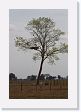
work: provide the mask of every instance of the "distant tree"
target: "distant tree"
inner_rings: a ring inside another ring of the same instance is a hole
[[[61,79],[61,77],[62,76],[58,75],[58,79]]]
[[[27,30],[29,30],[33,37],[28,40],[22,37],[16,37],[15,41],[16,45],[16,47],[17,47],[23,50],[32,49],[36,51],[36,52],[33,57],[34,61],[35,60],[41,59],[40,68],[38,74],[37,81],[37,85],[39,84],[39,80],[41,75],[43,64],[46,59],[48,59],[48,62],[53,64],[54,62],[55,64],[55,60],[59,60],[58,54],[61,53],[67,53],[68,51],[68,45],[67,45],[64,43],[59,43],[60,37],[60,36],[65,34],[65,33],[55,27],[55,22],[53,22],[53,20],[47,17],[40,17],[36,19],[31,19],[33,20],[29,21],[26,27]]]
[[[16,74],[10,73],[9,76],[9,80],[13,80],[18,78],[14,75]]]
[[[56,76],[53,76],[52,79],[56,79]]]
[[[45,79],[51,75],[49,74],[44,74],[45,78]]]
[[[31,76],[27,76],[27,80],[31,80]]]
[[[36,76],[34,75],[30,75],[32,76],[27,76],[27,79],[30,80],[36,80]]]
[[[53,78],[54,77],[50,76],[45,79],[49,80],[52,80]]]
[[[36,76],[34,75],[32,75],[31,78],[31,80],[36,80]]]

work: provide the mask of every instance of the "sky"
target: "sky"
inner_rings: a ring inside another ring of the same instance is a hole
[[[23,79],[27,77],[29,75],[37,75],[39,70],[40,64],[40,60],[35,62],[32,58],[33,56],[34,51],[29,50],[26,52],[23,51],[18,49],[19,48],[15,47],[15,43],[14,39],[18,36],[21,36],[27,38],[31,38],[31,34],[25,28],[27,23],[34,18],[43,17],[50,17],[55,23],[57,28],[61,29],[65,34],[63,37],[62,35],[60,41],[63,42],[68,43],[68,10],[66,9],[10,9],[9,12],[9,73],[16,73],[14,74],[18,77],[16,78],[21,78]],[[49,75],[55,76],[60,75],[64,77],[68,75],[68,54],[60,54],[58,55],[60,59],[61,60],[56,61],[54,65],[51,65],[47,63],[47,60],[45,60],[43,67],[42,73],[47,74],[51,74]]]

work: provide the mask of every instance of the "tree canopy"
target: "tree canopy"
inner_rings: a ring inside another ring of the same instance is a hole
[[[68,51],[68,45],[64,43],[60,43],[60,46],[58,43],[59,39],[60,41],[60,36],[65,34],[65,33],[61,31],[62,30],[56,28],[55,23],[52,19],[43,17],[39,17],[38,19],[33,19],[27,23],[26,27],[25,28],[30,31],[30,32],[33,37],[34,38],[31,38],[27,40],[26,38],[20,37],[16,37],[15,41],[16,45],[16,47],[18,47],[23,50],[32,49],[36,51],[38,51],[34,54],[33,58],[34,60],[38,60],[41,59],[42,56],[44,60],[47,59],[50,61],[48,62],[54,63],[54,60],[58,60],[60,58],[56,55],[59,53],[67,53]]]

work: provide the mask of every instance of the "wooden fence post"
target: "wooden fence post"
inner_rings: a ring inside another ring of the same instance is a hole
[[[36,93],[37,91],[37,83],[36,85]]]
[[[50,92],[51,90],[51,80],[50,82]]]
[[[21,80],[21,92],[22,90],[22,78]]]

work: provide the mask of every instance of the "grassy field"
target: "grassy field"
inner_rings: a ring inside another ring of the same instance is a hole
[[[44,81],[40,81],[40,85],[36,86],[36,81],[18,80],[10,80],[9,83],[9,98],[12,99],[67,99],[68,97],[68,80],[64,79],[60,79],[62,80],[56,80]]]

